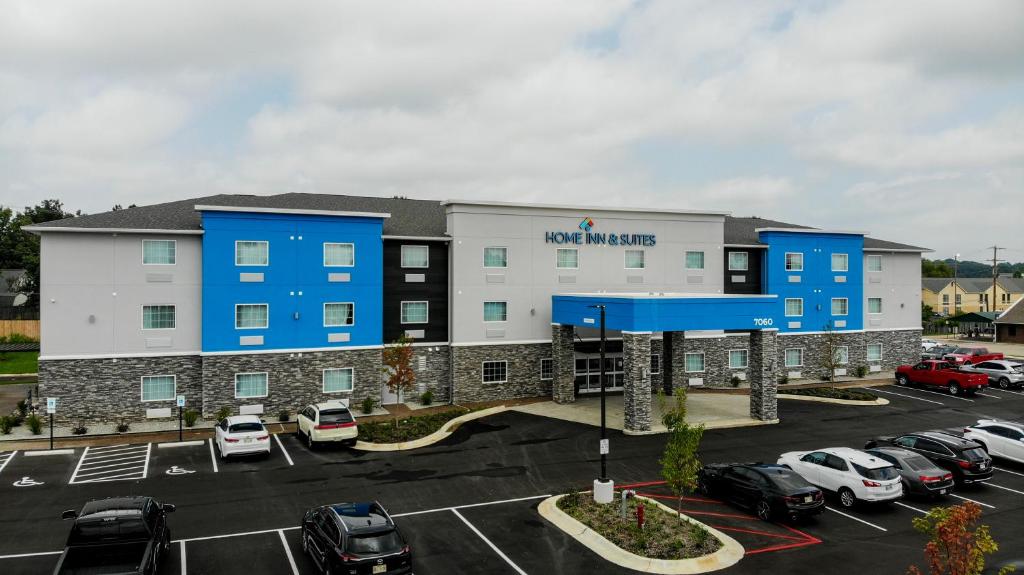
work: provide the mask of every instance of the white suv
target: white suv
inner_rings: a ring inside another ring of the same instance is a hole
[[[1024,423],[996,420],[981,419],[977,424],[963,428],[964,438],[979,443],[990,456],[996,456],[1024,464]]]
[[[312,449],[321,443],[332,442],[352,446],[357,442],[358,430],[356,419],[353,413],[349,410],[347,402],[339,400],[316,404],[310,405],[300,411],[297,416],[297,434],[306,440],[307,445]]]
[[[826,490],[837,493],[842,507],[852,508],[858,501],[873,502],[890,502],[902,497],[903,491],[899,473],[891,463],[859,450],[843,447],[835,447],[808,452],[804,451],[783,453],[778,460],[778,464],[788,466],[810,483]]]

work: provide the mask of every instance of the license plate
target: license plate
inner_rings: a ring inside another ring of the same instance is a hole
[[[890,491],[894,489],[895,488],[895,484],[888,484],[890,485],[886,485],[885,488],[886,491]]]
[[[249,444],[253,443],[254,440],[251,438],[244,438],[242,443]]]
[[[983,470],[987,468],[988,464],[986,463],[981,463],[979,468]]]
[[[372,573],[374,574],[385,573],[387,572],[387,567],[386,563],[381,565],[374,565],[372,569]]]
[[[812,496],[809,495],[804,497],[804,502],[807,503],[811,503],[813,500],[813,496]]]
[[[942,489],[939,491],[940,495],[945,495],[948,493],[948,489]]]

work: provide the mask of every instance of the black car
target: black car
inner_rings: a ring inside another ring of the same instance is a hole
[[[378,502],[363,503],[341,503],[312,508],[304,514],[301,529],[302,546],[325,575],[351,574],[356,575],[401,574],[412,573],[411,549],[392,519]]]
[[[90,501],[78,512],[70,510],[64,512],[61,518],[74,520],[66,545],[54,571],[54,575],[97,573],[151,575],[155,574],[170,545],[170,529],[167,524],[166,514],[175,510],[175,505],[159,503],[151,497],[134,496],[130,497],[115,497]]]
[[[707,464],[698,472],[698,485],[701,492],[710,497],[719,497],[754,511],[761,520],[768,521],[775,517],[783,517],[794,519],[820,514],[824,509],[824,500],[822,491],[788,468],[779,465],[758,463],[742,464]]]
[[[908,450],[924,456],[942,468],[951,472],[957,484],[970,484],[990,480],[993,474],[992,460],[978,443],[940,431],[923,431],[910,433],[894,437],[878,438],[868,441],[865,445],[865,449],[871,449],[880,446],[888,445]]]

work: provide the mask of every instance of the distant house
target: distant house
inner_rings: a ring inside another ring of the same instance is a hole
[[[22,269],[2,269],[0,272],[0,308],[7,308],[21,306],[27,302],[28,296],[21,292],[21,288],[26,276],[26,270]]]
[[[996,330],[995,341],[1006,343],[1024,343],[1024,303],[1024,297],[1020,297],[1006,311],[1002,312],[994,322]]]
[[[1007,275],[1001,275],[996,279],[995,293],[994,295],[992,278],[922,278],[922,302],[941,315],[952,316],[974,312],[1001,312],[1007,310],[1011,304],[1024,296],[1024,278],[1014,278]]]

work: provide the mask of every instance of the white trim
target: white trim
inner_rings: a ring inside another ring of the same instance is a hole
[[[199,356],[203,353],[199,350],[192,351],[170,352],[134,353],[108,354],[80,354],[39,356],[39,361],[85,360],[96,359],[146,358],[157,357]]]
[[[767,249],[768,247],[767,245],[751,244],[723,244],[723,247],[730,248],[736,248],[759,249]]]
[[[684,352],[684,362],[683,366],[684,370],[684,373],[706,373],[707,368],[706,361],[706,356],[705,352],[701,351],[699,352]],[[688,369],[688,364],[687,357],[693,355],[700,355],[702,359],[701,358],[701,363],[702,369],[698,370],[692,370]]]
[[[590,292],[579,292],[575,293],[556,293],[551,296],[584,297],[588,298],[611,299],[778,299],[778,294],[734,294],[712,293],[666,292],[618,292],[612,293]],[[552,322],[554,326],[561,324]]]
[[[253,349],[209,352],[202,352],[198,354],[202,357],[211,356],[244,355],[279,354],[290,353],[306,353],[328,351],[350,351],[376,349],[383,349],[384,345],[366,345],[364,346],[340,346],[326,347],[304,348]]]
[[[882,255],[871,254],[867,254],[865,257],[864,271],[868,273],[879,273],[883,272],[885,268],[884,264],[884,260]],[[877,257],[882,266],[877,270],[870,270],[867,262],[873,257]],[[951,279],[949,283],[953,283]],[[946,289],[944,285],[942,289]],[[948,286],[948,282],[946,285]]]
[[[400,269],[428,269],[430,265],[430,257],[429,250],[430,246],[414,244],[402,244],[400,247]],[[425,248],[427,251],[427,264],[422,266],[408,266],[404,264],[404,255],[406,248],[412,248],[410,247],[421,248]]]
[[[161,229],[123,228],[89,228],[67,227],[45,226],[27,226],[20,229],[34,233],[53,232],[88,233],[136,234],[190,235],[203,235],[205,230],[183,230]]]
[[[322,393],[326,394],[330,394],[353,393],[355,385],[355,376],[353,367],[344,367],[340,368],[322,368]],[[351,376],[350,380],[351,388],[347,390],[331,391],[326,391],[326,371],[342,371],[347,370],[351,372]]]
[[[803,272],[805,267],[804,265],[805,261],[803,252],[784,252],[784,271],[789,272]],[[800,255],[800,269],[790,269],[788,266],[788,255]]]
[[[176,304],[166,303],[168,304],[141,304],[140,313],[141,330],[146,332],[157,331],[170,331],[176,329]],[[169,307],[174,308],[174,327],[168,328],[145,328],[145,307]]]
[[[655,353],[651,353],[650,355],[651,361],[649,363],[650,374],[653,375],[657,374],[661,374],[661,370],[662,358],[661,354]],[[659,370],[655,371],[650,365],[656,358]]]
[[[934,250],[923,248],[918,249],[900,248],[863,248],[863,252],[877,252],[881,253],[885,252],[892,253],[933,253]]]
[[[481,302],[485,309],[487,303],[501,303],[505,304],[505,319],[501,320],[486,320],[486,313],[482,314],[483,316],[483,323],[487,324],[502,323],[507,323],[508,319],[508,301],[498,300],[489,300]],[[481,311],[485,311],[483,307]]]
[[[324,210],[257,207],[231,206],[219,206],[198,204],[193,207],[197,211],[235,212],[242,213],[260,213],[283,214],[342,216],[363,217],[378,218],[390,218],[392,214],[388,213]]]
[[[850,330],[842,329],[835,329],[830,332],[828,331],[796,331],[780,332],[778,336],[789,336],[812,335],[819,335],[831,333],[840,333],[844,334],[849,333],[860,333],[866,331],[862,329],[854,329]],[[888,330],[877,330],[880,331],[890,331]]]
[[[429,301],[425,300],[414,300],[410,301],[400,301],[400,325],[421,325],[429,323]],[[421,303],[426,305],[426,309],[427,311],[425,320],[420,322],[407,322],[402,320],[403,308],[404,304],[413,304],[417,304]]]
[[[880,343],[869,343],[865,344],[865,362],[880,362],[884,361],[884,344]],[[879,348],[879,355],[878,359],[872,359],[868,358],[866,349],[876,344]]]
[[[324,302],[322,305],[322,327],[329,327],[333,328],[340,327],[350,327],[355,326],[355,302]],[[343,305],[347,304],[351,306],[351,318],[352,322],[347,324],[327,324],[326,311],[326,305]]]
[[[552,381],[554,378],[554,373],[553,358],[541,358],[540,363],[540,381]],[[544,370],[543,366],[545,361],[550,361],[552,366],[552,370],[551,377],[544,378]]]
[[[999,320],[1006,315],[1018,305],[1024,302],[1024,297],[1020,297],[1017,301],[1013,303],[1005,310],[998,315],[992,323],[1001,323],[1012,324],[1012,322],[1000,322]]]
[[[176,379],[176,374],[157,374],[155,375],[146,375],[140,376],[140,401],[144,403],[155,402],[171,401],[175,400],[177,394]],[[144,399],[144,380],[147,378],[153,378],[156,377],[171,377],[174,382],[174,390],[170,399],[154,399],[148,400]]]
[[[507,269],[509,260],[509,250],[508,246],[492,245],[488,246],[483,246],[481,254],[483,259],[481,261],[483,269]],[[502,266],[490,266],[486,265],[486,251],[489,249],[501,249],[505,250],[504,265]]]
[[[727,271],[749,271],[749,262],[750,256],[749,252],[745,251],[734,251],[727,253]],[[746,263],[743,268],[732,268],[732,254],[741,254],[745,256]]]
[[[842,345],[840,346],[836,346],[834,349],[837,351],[841,349],[846,349],[846,361],[841,362],[837,360],[836,363],[838,365],[849,365],[850,361],[849,360],[849,345]]]
[[[234,375],[234,399],[247,399],[268,397],[269,393],[269,373],[265,371],[260,372],[236,372]],[[260,374],[266,376],[266,393],[262,395],[240,396],[239,397],[237,387],[238,381],[237,379],[239,375],[258,375]]]
[[[234,251],[234,263],[235,267],[269,267],[269,240],[235,240],[234,243],[235,250]],[[259,243],[266,244],[267,248],[266,251],[267,259],[266,263],[260,264],[238,264],[238,245],[240,242],[251,243]]]
[[[625,334],[638,335],[642,335],[647,334],[649,335],[654,333],[651,331],[629,331],[623,330],[619,333]]]
[[[386,235],[381,235],[382,239],[387,240],[400,240],[423,241],[451,242],[451,238],[447,237],[417,236]]]
[[[414,347],[428,347],[449,346],[451,342],[444,341],[424,342],[416,341],[406,345]],[[398,347],[400,344],[392,343],[387,343],[379,347],[383,348]]]
[[[840,253],[834,252],[830,254],[830,266],[832,272],[840,272],[849,273],[849,262],[850,258],[849,253]],[[834,266],[835,262],[834,261],[835,256],[844,256],[846,260],[846,265],[845,269],[836,269]]]
[[[450,347],[490,346],[503,345],[515,345],[538,344],[551,344],[551,339],[541,340],[523,340],[501,341],[481,341],[450,343]]]
[[[784,303],[784,317],[803,317],[804,307],[804,303],[803,298],[785,298]],[[788,314],[788,301],[800,301],[800,314]]]
[[[501,207],[536,209],[553,209],[568,210],[576,212],[594,211],[607,213],[624,212],[659,214],[705,215],[730,216],[731,212],[704,210],[672,210],[632,207],[619,207],[576,205],[542,204],[490,201],[448,199],[439,203],[444,206],[454,206],[463,205],[468,206]]]
[[[567,247],[558,247],[555,252],[556,258],[556,270],[580,270],[580,264],[579,257],[580,253],[579,248]],[[576,267],[563,267],[559,266],[559,260],[558,258],[559,252],[564,250],[565,251],[574,251],[576,254]]]
[[[840,317],[845,317],[849,315],[849,297],[832,297],[830,303],[830,315]],[[835,313],[832,307],[832,303],[838,300],[842,300],[845,301],[846,313]]]
[[[481,362],[481,384],[500,384],[508,382],[508,360],[485,360]],[[501,363],[505,365],[505,370],[504,379],[500,381],[485,381],[485,376],[484,365],[487,363]]]
[[[739,348],[735,349],[731,349],[727,350],[726,363],[727,367],[732,370],[749,369],[749,354],[750,356],[749,348]],[[744,352],[746,355],[746,362],[743,366],[739,367],[733,367],[731,364],[731,352]]]
[[[783,355],[783,367],[788,369],[789,368],[805,367],[803,363],[804,357],[804,350],[803,346],[798,348],[785,348]],[[798,350],[800,353],[800,363],[791,365],[787,363],[787,352],[793,350]]]
[[[623,252],[624,256],[623,267],[624,270],[646,270],[646,255],[644,249],[625,249]],[[641,267],[626,267],[626,258],[630,252],[640,252],[641,256],[642,263]]]
[[[754,229],[755,233],[768,232],[801,233],[802,234],[826,234],[849,235],[856,235],[865,236],[869,232],[860,231],[846,230],[803,228],[790,228],[768,227]]]
[[[177,240],[173,239],[142,239],[143,247],[143,260],[142,265],[147,266],[177,266]],[[145,246],[146,242],[155,242],[157,241],[171,242],[174,246],[174,263],[167,264],[145,263],[145,256],[146,250]]]
[[[691,271],[704,271],[706,268],[706,252],[703,250],[684,250],[684,270]],[[690,253],[697,254],[697,253],[701,254],[701,267],[697,268],[693,268],[689,267],[688,261],[688,257]]]
[[[328,268],[348,268],[355,267],[356,263],[356,248],[354,242],[322,242],[323,256],[323,267]],[[352,246],[352,264],[327,264],[327,254],[326,249],[327,245],[338,246],[347,245]]]
[[[235,309],[234,317],[235,321],[235,330],[269,329],[269,303],[236,303],[234,307]],[[265,306],[267,309],[267,318],[266,325],[259,327],[238,327],[238,307],[243,305],[250,306]]]
[[[882,315],[884,312],[884,305],[882,297],[868,297],[866,303],[865,310],[867,315]],[[879,307],[881,311],[875,312],[870,312],[870,303],[872,299],[879,300]]]

